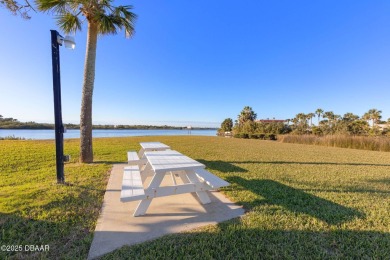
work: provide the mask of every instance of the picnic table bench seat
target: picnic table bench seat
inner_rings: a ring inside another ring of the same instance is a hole
[[[146,197],[142,181],[140,172],[139,167],[138,165],[131,165],[133,166],[128,166],[124,168],[123,178],[122,185],[120,201],[125,202],[140,200],[145,199]]]
[[[207,184],[214,189],[217,189],[221,187],[228,186],[230,185],[230,183],[226,181],[211,173],[204,169],[197,169],[195,172],[197,176]]]
[[[139,158],[138,153],[135,151],[128,151],[127,154],[128,160],[128,164],[133,165],[140,165],[144,163],[144,160]]]

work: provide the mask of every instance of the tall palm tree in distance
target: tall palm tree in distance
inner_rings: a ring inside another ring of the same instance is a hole
[[[313,126],[312,121],[312,119],[315,115],[315,113],[309,113],[308,112],[307,117],[310,121],[310,126]]]
[[[253,111],[252,107],[247,106],[246,105],[238,116],[238,123],[241,125],[248,121],[252,121],[252,122],[256,120],[257,116],[257,114]]]
[[[85,59],[81,109],[80,120],[80,162],[85,163],[93,162],[92,135],[92,102],[95,74],[95,65],[98,35],[116,34],[119,30],[124,29],[127,38],[131,37],[134,32],[134,23],[136,19],[136,15],[131,11],[133,7],[130,5],[114,7],[111,0],[36,0],[37,7],[40,11],[53,12],[57,15],[56,19],[61,29],[66,33],[75,32],[81,29],[83,21],[87,21],[88,25],[86,53]],[[83,15],[85,20],[81,19]]]
[[[371,109],[363,115],[363,119],[368,120],[372,120],[372,127],[374,127],[376,122],[382,118],[381,113],[383,112],[380,110],[375,109]]]
[[[324,112],[322,116],[324,117],[322,118],[327,118],[328,120],[328,124],[331,128],[332,127],[333,119],[334,121],[334,117],[335,113],[334,115],[333,111],[326,111],[328,112]]]
[[[322,116],[324,112],[324,110],[320,108],[318,108],[315,112],[316,116],[317,114],[318,120],[318,126],[319,124],[321,115]]]
[[[343,121],[347,122],[351,122],[355,121],[359,119],[359,116],[356,115],[352,113],[348,112],[347,114],[346,112],[342,118]]]
[[[303,113],[298,113],[296,116],[296,117],[300,123],[300,125],[306,125],[307,123],[307,115]]]

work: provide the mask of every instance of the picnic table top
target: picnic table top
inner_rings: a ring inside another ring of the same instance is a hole
[[[205,168],[205,165],[176,151],[172,150],[166,150],[164,151],[155,151],[145,152],[145,155],[150,165],[156,173],[159,172],[177,171],[186,170],[192,170],[201,169]]]

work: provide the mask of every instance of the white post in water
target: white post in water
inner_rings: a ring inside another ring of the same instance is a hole
[[[191,135],[192,126],[187,126],[188,134]]]

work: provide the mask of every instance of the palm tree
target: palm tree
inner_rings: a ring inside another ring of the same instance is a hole
[[[312,121],[312,119],[315,115],[315,113],[311,113],[307,114],[307,117],[310,121],[310,126],[313,126]]]
[[[343,121],[347,122],[351,122],[355,121],[359,119],[359,116],[356,115],[352,113],[348,112],[347,114],[346,112],[342,118]]]
[[[306,125],[307,123],[307,115],[303,113],[298,113],[296,116],[296,117],[300,123],[300,125]]]
[[[380,110],[375,109],[371,109],[363,115],[363,119],[368,120],[372,120],[372,127],[374,127],[376,122],[382,118],[381,113],[383,112]]]
[[[294,129],[297,133],[302,134],[306,133],[308,127],[307,120],[307,115],[303,113],[300,113],[296,114],[295,118],[292,119]]]
[[[318,124],[319,126],[320,118],[323,114],[324,113],[323,109],[319,108],[315,111],[316,116],[317,114],[318,120]]]
[[[227,132],[228,130],[228,132],[232,131],[233,124],[233,120],[230,118],[228,118],[224,120],[221,125],[221,129],[225,132]]]
[[[333,112],[334,111],[326,111],[328,112],[324,112],[322,116],[324,117],[322,118],[327,118],[328,120],[328,125],[331,130],[333,126],[333,122],[335,115]]]
[[[238,121],[240,125],[241,125],[248,121],[252,121],[252,122],[256,120],[257,116],[257,114],[253,111],[251,107],[247,106],[246,105],[238,116]]]
[[[88,24],[87,40],[87,44],[85,60],[81,110],[80,121],[80,162],[87,163],[93,162],[92,137],[92,102],[95,74],[95,66],[97,43],[97,39],[98,35],[116,34],[119,30],[124,28],[127,38],[131,37],[134,33],[134,23],[136,19],[136,15],[131,11],[133,7],[129,5],[116,7],[112,5],[112,0],[92,0],[88,1],[80,0],[36,0],[38,9],[42,11],[52,11],[57,14],[58,24],[65,33],[74,32],[81,30],[81,26],[83,21],[80,16],[84,16]]]

